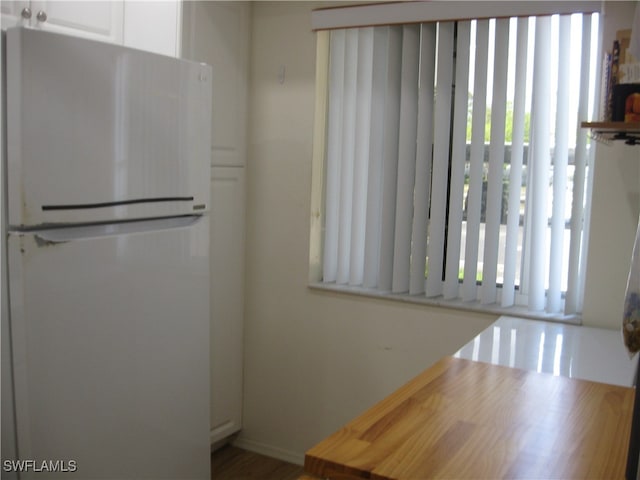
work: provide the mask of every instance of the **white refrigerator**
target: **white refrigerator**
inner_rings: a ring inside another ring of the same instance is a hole
[[[2,318],[3,374],[3,402],[3,441],[12,440],[11,448],[3,448],[2,478],[210,479],[209,410],[209,173],[212,70],[207,65],[39,30],[12,27],[3,36],[3,206],[6,304]]]

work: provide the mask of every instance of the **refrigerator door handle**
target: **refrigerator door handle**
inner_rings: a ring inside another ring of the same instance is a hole
[[[46,205],[41,206],[43,211],[64,210],[82,210],[104,208],[140,204],[148,204],[168,202],[194,202],[194,196],[183,196],[181,197],[164,197],[146,198],[122,200],[118,201],[105,202],[81,204]],[[195,210],[196,206],[193,207]]]
[[[191,215],[187,216],[173,217],[149,220],[117,223],[88,225],[84,226],[60,228],[53,228],[42,230],[23,231],[18,233],[33,234],[37,245],[42,247],[50,246],[76,240],[118,235],[123,235],[131,233],[182,228],[187,228],[195,225],[203,220],[203,215]]]

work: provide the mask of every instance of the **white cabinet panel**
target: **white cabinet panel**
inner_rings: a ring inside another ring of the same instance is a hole
[[[123,1],[93,1],[89,2],[67,1],[2,1],[2,28],[6,28],[12,25],[24,25],[62,33],[115,43],[122,43]],[[23,17],[22,13],[25,8],[30,9],[30,18]]]
[[[182,0],[166,0],[164,1],[126,1],[124,16],[124,45],[169,56],[180,56],[180,36],[182,17]]]
[[[29,20],[22,18],[21,13],[25,8],[30,8],[30,1],[18,1],[2,0],[0,3],[1,25],[3,30],[11,26],[18,25],[29,24]]]
[[[249,21],[250,7],[249,2],[187,2],[184,7],[185,27],[183,35],[183,55],[190,59],[207,63],[213,66],[213,73],[212,160],[212,165],[244,165],[246,160],[247,100],[248,77]]]
[[[244,237],[245,173],[243,167],[214,167],[212,171],[211,194],[211,229],[210,233],[211,245],[211,385],[211,443],[216,442],[240,430],[242,415],[243,310],[244,274]]]
[[[184,57],[213,65],[212,137],[211,158],[212,167],[211,240],[211,346],[211,385],[211,443],[217,443],[241,429],[242,415],[242,395],[244,292],[245,179],[248,86],[250,2],[193,2],[183,3],[182,53]]]
[[[116,43],[122,43],[122,26],[123,2],[116,1],[75,2],[71,1],[32,1],[32,23],[35,18],[36,26],[63,33],[71,33]],[[38,15],[41,11],[46,13],[46,21],[38,21]]]
[[[21,1],[1,0],[0,7],[3,29],[16,25],[20,25],[124,45],[143,50],[175,57],[180,55],[182,16],[182,0],[150,1],[124,0],[96,1]]]

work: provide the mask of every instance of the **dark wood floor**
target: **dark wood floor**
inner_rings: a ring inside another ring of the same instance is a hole
[[[303,474],[303,468],[299,466],[227,445],[213,453],[211,463],[212,480],[295,480]]]

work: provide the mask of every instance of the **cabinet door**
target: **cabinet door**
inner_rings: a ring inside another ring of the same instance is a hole
[[[243,167],[216,167],[212,169],[211,188],[211,334],[211,443],[216,442],[240,430],[242,418],[242,329],[244,311],[243,301],[244,281],[244,204],[245,188]]]
[[[182,17],[182,0],[165,0],[163,1],[126,1],[124,7],[124,45],[143,50],[175,57],[180,55],[180,37]]]
[[[32,11],[31,26],[67,34],[116,43],[122,44],[123,0],[118,1],[94,1],[88,2],[66,1],[32,1],[30,7]],[[46,16],[46,21],[42,15],[38,19],[40,11]]]
[[[244,272],[244,220],[245,186],[244,167],[216,167],[212,169],[210,238],[211,316],[211,442],[216,442],[236,432],[241,429],[242,408],[243,312]]]
[[[183,56],[190,59],[210,64],[213,68],[212,165],[225,166],[246,164],[247,103],[249,44],[249,33],[250,7],[249,2],[238,1],[236,2],[185,2],[184,7]]]
[[[2,0],[0,3],[1,27],[3,30],[9,27],[17,25],[29,25],[29,19],[23,17],[22,14],[23,10],[30,9],[30,1],[20,1]]]

